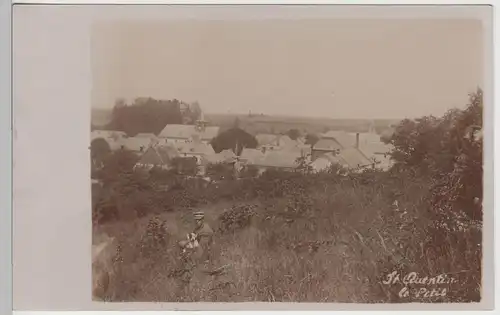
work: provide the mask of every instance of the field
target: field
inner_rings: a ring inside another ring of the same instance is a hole
[[[291,129],[297,129],[304,135],[308,133],[313,133],[317,134],[322,133],[328,130],[344,130],[348,132],[367,132],[372,122],[375,129],[379,133],[389,128],[389,126],[398,122],[398,120],[384,119],[377,119],[373,121],[364,119],[338,119],[297,117],[275,116],[256,116],[229,114],[206,114],[204,118],[214,125],[219,126],[223,130],[233,127],[236,119],[239,120],[240,127],[251,134],[264,133],[285,133]],[[111,119],[111,110],[93,108],[91,118],[93,126],[105,126]]]
[[[342,119],[320,118],[297,117],[277,116],[262,116],[256,115],[252,116],[246,115],[218,114],[207,114],[205,118],[213,124],[219,126],[223,129],[229,128],[233,126],[237,118],[241,127],[251,134],[264,133],[285,133],[291,129],[297,129],[303,134],[311,133],[316,134],[322,133],[328,130],[343,130],[349,132],[367,132],[372,124],[376,131],[380,133],[389,128],[391,124],[395,124],[400,120],[380,119],[373,120],[361,119]]]
[[[95,227],[94,236],[105,233],[117,239],[119,246],[114,265],[116,271],[105,299],[115,301],[215,301],[343,302],[377,303],[388,302],[451,302],[480,301],[481,265],[481,230],[471,227],[457,230],[435,224],[441,220],[432,213],[428,202],[428,183],[409,174],[371,171],[359,175],[339,176],[334,172],[318,174],[270,173],[259,179],[230,180],[202,187],[200,183],[185,181],[177,182],[165,191],[170,179],[141,175],[119,175],[109,186],[114,188],[93,193],[95,204],[107,202],[107,206],[94,206]],[[216,230],[215,243],[210,269],[227,266],[225,274],[211,276],[182,260],[176,244],[192,227],[192,208],[205,210],[209,224]],[[445,274],[448,283],[436,285],[394,283],[383,284],[393,270],[401,274],[401,281],[407,272],[417,272],[420,278]],[[397,294],[406,286],[410,289],[411,295],[402,297]],[[111,207],[110,201],[119,198],[120,202]],[[103,217],[105,211],[116,215]]]

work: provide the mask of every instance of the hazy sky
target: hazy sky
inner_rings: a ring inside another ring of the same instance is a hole
[[[338,118],[391,118],[412,117],[430,114],[440,115],[452,107],[465,105],[469,93],[483,83],[483,32],[480,20],[394,20],[339,19],[335,20],[202,21],[124,22],[98,27],[93,34],[93,107],[111,108],[116,98],[122,97],[128,99],[144,96],[166,99],[175,98],[189,102],[198,100],[205,112],[261,113],[287,115],[301,115]]]

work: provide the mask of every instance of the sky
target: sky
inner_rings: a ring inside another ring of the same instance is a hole
[[[469,92],[484,84],[484,33],[480,20],[440,19],[374,19],[282,20],[175,21],[143,22],[120,21],[97,26],[92,34],[93,108],[111,108],[117,98],[131,99],[147,96],[160,99],[177,99],[189,102],[198,101],[205,113],[260,113],[275,115],[362,119],[418,117],[424,115],[441,115],[450,108],[466,106]]]

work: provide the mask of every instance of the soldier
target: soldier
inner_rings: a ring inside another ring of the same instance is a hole
[[[196,236],[199,246],[198,251],[199,249],[201,261],[207,262],[211,259],[210,255],[211,249],[213,242],[213,235],[214,233],[210,226],[204,221],[204,213],[200,211],[194,213],[195,223],[196,221],[196,226],[193,232]]]

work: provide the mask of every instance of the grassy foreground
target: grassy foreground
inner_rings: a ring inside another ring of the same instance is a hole
[[[114,217],[97,221],[94,226],[95,235],[105,233],[117,239],[119,246],[114,265],[115,270],[106,299],[113,301],[178,301],[241,302],[245,301],[386,303],[391,302],[467,302],[480,300],[481,276],[481,228],[464,221],[459,229],[449,225],[457,219],[439,217],[432,211],[428,200],[429,184],[426,180],[401,173],[367,172],[359,175],[339,176],[335,174],[276,174],[257,179],[233,180],[205,187],[186,183],[177,185],[175,190],[160,191],[154,180],[148,179],[147,184],[127,183],[98,198],[115,201],[111,208],[115,213]],[[208,223],[216,230],[213,268],[228,265],[226,274],[218,276],[205,275],[196,269],[182,274],[183,264],[175,243],[194,227],[190,209],[194,206],[205,211]],[[401,281],[408,272],[416,272],[420,278],[447,274],[447,283],[435,284],[402,283],[384,284],[388,274],[394,271],[401,274]],[[397,295],[405,286],[409,288],[409,295]],[[433,289],[440,294],[430,294]]]

